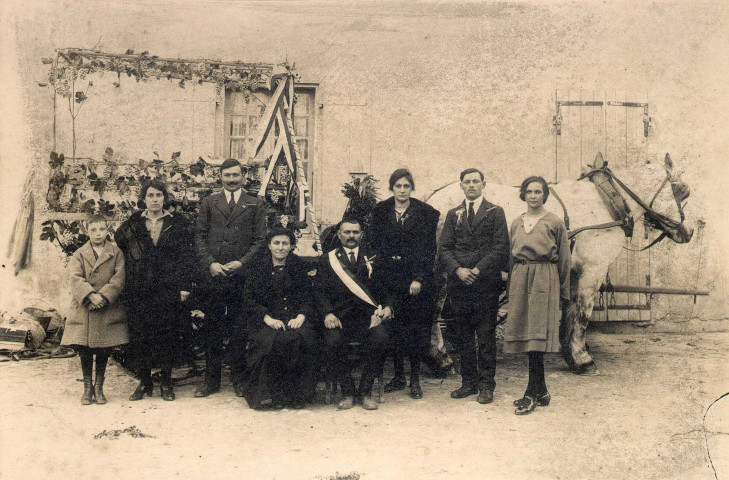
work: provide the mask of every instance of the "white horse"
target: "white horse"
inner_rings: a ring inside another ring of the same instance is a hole
[[[656,162],[620,170],[614,174],[602,160],[602,155],[598,154],[594,165],[578,180],[565,181],[551,186],[551,193],[544,207],[563,218],[568,214],[570,231],[574,236],[571,277],[571,304],[566,313],[561,330],[562,354],[568,364],[577,373],[588,374],[597,370],[585,344],[585,333],[601,283],[605,279],[608,267],[619,255],[634,222],[642,221],[661,231],[660,239],[667,237],[677,243],[689,243],[694,231],[684,225],[683,201],[689,196],[689,188],[674,171],[673,164],[667,153],[663,166]],[[508,225],[527,209],[520,199],[518,187],[486,183],[483,193],[486,199],[504,208]],[[463,193],[457,181],[428,194],[424,200],[441,212],[439,234],[447,211],[463,201]],[[438,339],[440,332],[436,325],[434,332],[435,341],[442,345],[442,339]],[[559,205],[560,198],[566,207]],[[671,190],[664,188],[669,183]]]

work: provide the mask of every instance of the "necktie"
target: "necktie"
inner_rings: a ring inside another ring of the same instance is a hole
[[[354,266],[356,263],[356,259],[353,251],[350,251],[349,254],[349,260],[351,265]]]
[[[472,226],[474,215],[475,217],[474,206],[473,208],[474,203],[472,200],[470,203],[469,201],[468,220],[470,225]]]
[[[229,207],[232,213],[236,204],[235,199],[234,192],[231,192],[231,198],[229,203]]]

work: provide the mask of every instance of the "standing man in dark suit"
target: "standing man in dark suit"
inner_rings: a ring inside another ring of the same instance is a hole
[[[460,173],[461,186],[466,198],[459,206],[448,211],[438,243],[441,262],[448,276],[447,301],[458,319],[456,326],[457,347],[461,353],[462,387],[450,393],[452,398],[462,398],[478,393],[478,402],[484,404],[492,402],[495,385],[496,349],[496,338],[495,333],[499,294],[501,290],[501,272],[507,268],[509,260],[509,235],[504,212],[502,208],[489,202],[482,196],[484,177],[482,172],[474,168],[469,168]],[[474,334],[477,338],[478,348],[477,353]]]
[[[245,352],[246,340],[245,327],[241,315],[243,300],[243,286],[242,269],[253,261],[265,242],[266,228],[265,206],[262,199],[250,196],[243,191],[243,167],[237,159],[226,159],[219,168],[224,191],[204,198],[200,207],[195,230],[195,243],[197,263],[202,275],[201,286],[205,314],[204,329],[206,370],[204,383],[195,390],[195,397],[205,397],[220,390],[223,339],[226,332],[230,332],[229,349],[231,360],[231,378],[237,395],[242,396],[241,376],[245,367]]]
[[[384,284],[379,277],[376,259],[365,247],[361,247],[362,229],[360,220],[346,217],[340,223],[337,233],[341,246],[321,255],[317,271],[320,310],[324,317],[326,349],[326,358],[328,369],[341,384],[343,397],[338,406],[339,410],[353,408],[356,396],[366,410],[375,410],[379,407],[371,398],[371,390],[375,379],[381,371],[388,344],[388,333],[382,322],[391,319],[393,314],[391,297],[377,289]],[[366,358],[358,390],[357,391],[347,362],[346,342],[362,342]]]

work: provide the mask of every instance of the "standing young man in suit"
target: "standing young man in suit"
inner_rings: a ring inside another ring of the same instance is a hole
[[[508,230],[503,209],[487,201],[482,195],[484,184],[484,174],[475,168],[469,168],[460,173],[461,186],[466,198],[459,206],[448,211],[438,243],[440,259],[448,276],[447,301],[458,319],[456,326],[457,347],[461,353],[462,387],[450,393],[452,398],[462,398],[478,393],[478,402],[484,404],[492,402],[495,385],[496,349],[496,338],[495,333],[499,294],[501,290],[501,272],[507,268],[509,260],[509,241]],[[478,348],[477,352],[474,334],[477,338]]]
[[[374,410],[379,407],[371,398],[371,390],[375,379],[381,371],[388,344],[388,333],[382,322],[390,319],[393,314],[391,297],[380,288],[383,284],[379,276],[375,258],[369,250],[361,246],[362,228],[359,219],[345,218],[340,223],[337,233],[341,246],[320,257],[317,273],[320,310],[324,316],[327,366],[329,370],[342,386],[343,399],[338,404],[339,409],[351,409],[357,398],[365,409]],[[359,387],[356,391],[347,360],[346,342],[362,342],[365,360]]]
[[[243,189],[243,167],[237,159],[226,159],[219,168],[223,187],[222,192],[205,197],[201,203],[195,230],[195,243],[197,264],[201,272],[201,287],[205,314],[204,331],[206,370],[204,383],[195,390],[195,397],[205,397],[220,390],[223,339],[226,332],[230,332],[229,349],[231,360],[231,377],[237,395],[242,396],[243,392],[239,381],[245,367],[245,352],[246,340],[245,327],[241,315],[243,300],[243,283],[242,269],[253,261],[265,242],[266,228],[265,206],[262,199],[250,196]]]

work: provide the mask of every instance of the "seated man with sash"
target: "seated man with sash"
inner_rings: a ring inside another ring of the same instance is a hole
[[[341,384],[343,397],[338,406],[339,410],[353,408],[356,397],[365,409],[374,410],[378,408],[370,396],[374,380],[382,369],[388,346],[387,330],[382,323],[393,317],[392,300],[384,291],[378,291],[378,285],[385,285],[377,278],[376,259],[365,247],[360,246],[362,235],[361,222],[355,218],[346,217],[340,222],[337,235],[342,245],[321,256],[318,268],[319,306],[324,317],[327,365],[330,372]],[[364,364],[359,387],[356,391],[347,360],[346,342],[362,342],[364,351]]]

